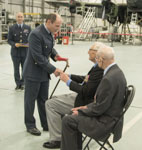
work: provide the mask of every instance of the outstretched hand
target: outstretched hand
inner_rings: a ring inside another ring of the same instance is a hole
[[[60,76],[60,78],[63,82],[67,83],[66,82],[70,79],[68,74],[65,73],[61,73]]]
[[[54,74],[56,77],[60,76],[61,73],[63,73],[63,71],[57,68],[56,69],[54,73]]]

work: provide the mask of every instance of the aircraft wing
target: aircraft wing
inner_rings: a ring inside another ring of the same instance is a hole
[[[69,0],[57,0],[59,1],[55,0],[45,0],[46,3],[55,7],[66,6],[64,7],[69,7],[70,5]]]
[[[66,7],[70,7],[71,3],[70,4],[70,0],[46,0],[44,1],[50,5],[54,6],[55,7],[65,6]],[[87,2],[75,0],[74,1],[76,5],[76,6],[80,6],[95,7],[100,7],[103,5],[99,2]]]

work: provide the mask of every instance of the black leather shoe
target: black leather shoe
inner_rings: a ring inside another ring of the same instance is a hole
[[[17,85],[15,89],[16,90],[22,89],[21,88],[21,86],[19,85]]]
[[[43,147],[47,148],[52,149],[60,148],[61,142],[62,141],[52,141],[50,142],[45,142],[43,145]]]
[[[27,129],[27,133],[28,132],[33,135],[40,136],[41,134],[41,132],[36,128],[30,128],[32,129]]]

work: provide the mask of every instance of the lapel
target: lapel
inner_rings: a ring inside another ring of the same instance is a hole
[[[88,73],[88,75],[93,71],[94,67],[95,66],[93,66]]]
[[[17,29],[19,29],[18,26],[17,22],[15,25],[16,30]]]
[[[98,63],[94,68],[94,65],[88,73],[88,75],[92,73],[90,72],[95,72],[93,71],[100,69],[98,66]]]

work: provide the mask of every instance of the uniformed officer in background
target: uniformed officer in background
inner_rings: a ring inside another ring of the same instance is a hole
[[[11,55],[13,63],[14,69],[14,76],[16,84],[16,86],[15,90],[21,89],[22,91],[24,88],[24,80],[22,74],[22,70],[20,74],[20,64],[23,71],[23,67],[25,59],[27,54],[28,46],[28,37],[31,30],[30,26],[26,25],[23,21],[24,21],[24,17],[23,13],[19,12],[18,12],[16,16],[16,21],[18,22],[9,28],[8,38],[8,42],[11,46]]]
[[[45,24],[43,24],[34,29],[31,33],[29,37],[29,47],[27,55],[24,66],[23,73],[25,81],[25,93],[24,97],[25,107],[24,109],[25,113],[25,123],[27,130],[30,134],[37,135],[41,135],[41,132],[37,129],[36,125],[36,121],[33,115],[34,114],[35,102],[37,99],[37,103],[38,109],[41,125],[44,131],[48,131],[48,127],[47,122],[45,108],[45,102],[48,98],[48,94],[50,75],[52,72],[55,76],[59,76],[60,72],[62,72],[61,70],[52,65],[48,58],[52,58],[54,61],[58,60],[59,56],[57,52],[54,48],[54,41],[53,34],[57,32],[60,28],[62,23],[62,19],[61,18],[58,14],[53,13],[46,15],[46,20]]]

